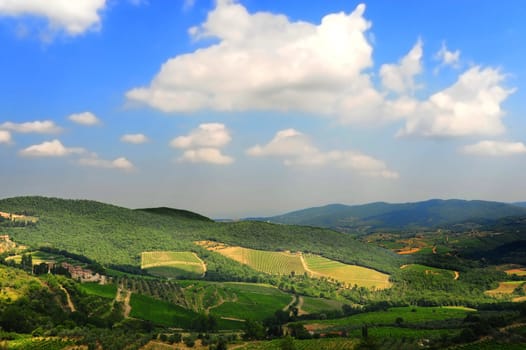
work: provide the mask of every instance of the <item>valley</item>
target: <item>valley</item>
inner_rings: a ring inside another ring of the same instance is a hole
[[[61,349],[76,345],[80,348],[126,349],[185,348],[280,349],[289,341],[297,349],[389,349],[462,348],[478,344],[498,345],[497,349],[514,349],[515,344],[526,344],[524,335],[526,315],[526,266],[521,248],[524,236],[522,217],[513,216],[492,220],[450,223],[434,228],[340,232],[325,228],[246,221],[218,223],[198,214],[169,208],[131,210],[96,202],[39,197],[18,197],[0,200],[0,211],[35,218],[15,223],[9,220],[0,223],[4,243],[0,268],[0,345],[12,349]]]

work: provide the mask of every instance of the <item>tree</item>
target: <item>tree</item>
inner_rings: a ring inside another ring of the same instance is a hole
[[[245,332],[243,336],[245,339],[252,340],[263,339],[265,335],[265,331],[263,325],[259,322],[251,320],[246,320],[244,327],[244,332]]]
[[[291,336],[287,336],[283,338],[280,344],[280,349],[283,350],[295,350],[296,348],[292,337]]]
[[[21,268],[26,271],[31,272],[32,272],[33,265],[32,262],[32,255],[30,254],[23,254],[21,258]]]

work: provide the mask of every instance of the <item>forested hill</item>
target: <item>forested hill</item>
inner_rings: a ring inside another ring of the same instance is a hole
[[[218,223],[204,219],[198,214],[190,215],[179,211],[163,209],[163,213],[129,209],[92,201],[37,197],[17,197],[0,200],[0,211],[30,215],[39,218],[37,223],[21,227],[4,222],[0,226],[1,234],[9,234],[15,241],[32,247],[49,246],[84,255],[103,264],[140,265],[140,253],[144,251],[157,250],[191,250],[202,256],[213,254],[194,244],[195,241],[212,239],[229,244],[259,249],[300,251],[317,253],[341,261],[374,268],[381,271],[390,272],[395,271],[400,265],[399,257],[389,251],[356,240],[349,235],[326,229],[255,222]]]
[[[170,216],[174,218],[185,218],[197,220],[202,221],[206,221],[210,222],[214,220],[207,217],[197,213],[186,210],[163,207],[156,207],[158,208],[153,208],[135,209],[138,211],[142,211],[156,214],[161,215]]]
[[[300,225],[306,225],[330,228],[345,232],[360,232],[365,233],[378,230],[404,230],[434,228],[443,225],[483,219],[492,220],[510,216],[526,215],[526,207],[503,203],[477,200],[470,201],[453,199],[449,200],[435,199],[421,202],[394,204],[382,202],[351,206],[336,204],[306,209],[263,219],[270,222]]]

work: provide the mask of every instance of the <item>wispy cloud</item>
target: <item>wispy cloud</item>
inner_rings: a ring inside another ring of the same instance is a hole
[[[19,151],[19,155],[26,157],[62,157],[74,154],[81,154],[87,152],[82,148],[66,147],[57,139],[52,140],[44,142],[40,144],[33,145]]]
[[[398,173],[389,169],[384,162],[368,155],[352,150],[340,150],[322,151],[315,147],[307,136],[300,132],[294,129],[286,129],[277,132],[273,139],[263,146],[259,145],[249,148],[246,152],[249,156],[260,157],[277,157],[283,159],[285,165],[291,166],[295,165],[304,166],[331,166],[355,170],[360,173],[365,175],[395,179],[399,177]]]
[[[45,120],[43,121],[36,121],[19,123],[9,122],[10,121],[0,124],[0,129],[9,130],[14,132],[23,133],[32,133],[49,134],[53,134],[60,133],[63,129],[59,127],[51,120]]]
[[[480,156],[510,156],[515,155],[526,154],[526,145],[521,142],[513,142],[499,141],[485,140],[474,144],[465,146],[462,148],[462,152],[466,154]]]
[[[113,160],[108,160],[99,158],[97,154],[92,154],[87,157],[82,157],[84,158],[79,159],[78,163],[84,166],[100,168],[115,169],[126,171],[130,171],[135,169],[135,166],[128,159],[124,157],[120,157]]]
[[[122,142],[134,144],[141,144],[145,143],[149,141],[148,137],[141,133],[136,133],[138,134],[128,134],[122,135],[120,139]]]
[[[89,112],[84,112],[80,113],[77,113],[69,115],[68,118],[71,121],[78,124],[86,126],[92,126],[101,124],[101,122],[93,113]]]

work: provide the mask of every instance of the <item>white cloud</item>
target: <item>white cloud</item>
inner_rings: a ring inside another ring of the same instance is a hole
[[[19,155],[27,157],[60,157],[67,156],[73,154],[81,154],[85,152],[85,150],[81,148],[69,148],[64,146],[58,139],[54,139],[54,140],[41,143],[42,144],[33,145],[19,151]]]
[[[100,121],[93,113],[89,112],[83,112],[81,113],[72,114],[67,118],[70,120],[78,124],[79,124],[87,126],[92,126],[97,125],[101,123]]]
[[[20,123],[6,122],[0,124],[0,129],[3,129],[21,133],[31,133],[52,134],[59,133],[62,129],[56,125],[53,121],[49,120],[43,121],[37,121]]]
[[[365,5],[359,5],[350,15],[342,12],[325,16],[318,25],[300,21],[293,22],[284,16],[263,12],[251,14],[240,4],[227,0],[217,1],[217,7],[209,13],[205,23],[190,29],[190,35],[197,40],[204,38],[217,38],[218,43],[191,53],[177,56],[166,61],[148,86],[135,88],[127,92],[126,96],[130,101],[151,106],[166,112],[189,112],[204,109],[225,111],[262,110],[298,110],[311,113],[332,114],[340,113],[342,109],[341,101],[346,97],[359,95],[371,86],[369,76],[361,72],[372,66],[372,47],[368,41],[366,33],[371,24],[363,16]]]
[[[290,20],[282,15],[265,12],[249,13],[245,7],[232,0],[220,0],[203,23],[188,30],[193,39],[217,39],[215,43],[190,53],[179,55],[166,61],[148,85],[129,90],[126,94],[128,102],[152,107],[167,112],[192,112],[200,110],[232,111],[261,110],[287,112],[292,111],[334,118],[343,124],[360,123],[373,126],[389,122],[405,122],[404,128],[397,135],[417,135],[423,137],[453,137],[499,134],[505,130],[501,120],[504,114],[501,105],[513,91],[502,87],[504,75],[494,68],[473,67],[459,76],[457,82],[448,88],[432,92],[428,97],[415,97],[414,92],[419,86],[415,82],[423,70],[423,44],[419,39],[409,52],[397,62],[379,66],[380,87],[375,85],[371,69],[373,48],[368,40],[371,23],[364,17],[365,5],[358,5],[352,13],[343,12],[326,15],[319,24]],[[443,62],[453,65],[459,60],[460,51],[448,51],[444,43],[441,55]]]
[[[4,130],[0,130],[0,144],[9,144],[12,142],[11,133],[8,131]]]
[[[399,131],[398,136],[414,135],[428,137],[454,137],[474,135],[497,135],[506,131],[501,119],[505,115],[500,104],[515,90],[504,88],[501,84],[505,77],[499,70],[491,68],[483,68],[475,66],[463,73],[453,85],[432,95],[427,100],[422,102],[414,100],[412,106],[406,112],[407,120],[403,129]]]
[[[402,58],[398,64],[385,64],[380,67],[380,76],[382,81],[382,85],[389,90],[401,94],[414,91],[416,87],[414,81],[415,76],[421,72],[422,68],[421,60],[423,55],[422,41],[418,40],[414,46],[406,56]]]
[[[346,168],[355,170],[365,175],[378,177],[391,178],[395,179],[399,177],[398,173],[388,169],[384,162],[359,152],[350,150],[345,151],[335,150],[324,152],[313,146],[308,137],[295,129],[288,129],[277,132],[270,142],[263,146],[257,145],[247,150],[246,153],[251,156],[267,157],[270,156],[284,158],[284,165],[324,166],[331,165],[335,167]]]
[[[22,17],[27,16],[44,17],[48,22],[50,32],[62,31],[71,36],[79,35],[89,30],[95,30],[99,29],[101,20],[100,13],[106,6],[106,0],[8,0],[0,0],[0,16]]]
[[[122,142],[136,144],[141,144],[145,143],[149,141],[148,137],[143,134],[139,133],[137,134],[126,134],[122,136],[121,137],[120,139]]]
[[[124,157],[120,157],[113,160],[107,160],[99,158],[96,154],[92,154],[88,157],[82,158],[78,161],[80,165],[99,168],[116,169],[126,171],[130,171],[136,168],[134,166],[129,160]]]
[[[464,146],[461,151],[466,154],[480,156],[508,156],[520,154],[526,154],[526,145],[521,142],[511,142],[497,141],[485,140],[479,142],[475,144]]]
[[[443,66],[447,66],[458,67],[460,56],[460,50],[450,51],[448,49],[445,43],[442,43],[441,49],[435,54],[435,58],[441,62],[440,65]]]
[[[220,165],[225,165],[230,164],[234,162],[233,158],[222,154],[220,150],[215,148],[200,148],[196,149],[192,149],[186,150],[183,154],[178,160],[180,162],[203,163],[208,163]]]
[[[199,124],[199,127],[193,130],[187,135],[174,138],[169,144],[175,148],[185,149],[184,154],[177,160],[181,162],[202,163],[207,163],[224,165],[233,163],[234,159],[221,153],[220,148],[226,145],[231,141],[231,137],[229,131],[224,124],[216,123]]]
[[[221,147],[227,144],[231,141],[230,133],[224,124],[216,123],[208,123],[204,124],[200,124],[198,128],[191,131],[189,135],[176,137],[170,143],[171,146],[177,148],[183,148],[212,147],[216,148]]]

